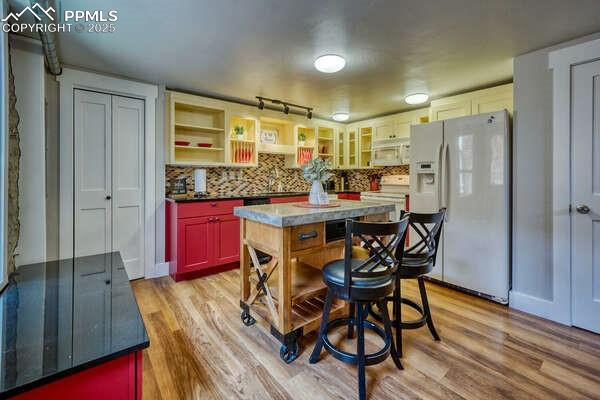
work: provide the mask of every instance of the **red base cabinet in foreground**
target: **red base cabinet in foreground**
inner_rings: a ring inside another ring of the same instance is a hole
[[[355,200],[359,200],[361,199],[360,194],[359,192],[345,192],[341,193],[338,193],[338,199]]]
[[[94,367],[89,368],[33,389],[12,398],[16,400],[59,400],[72,399],[103,400],[107,399],[116,400],[142,400],[142,351],[140,350],[117,358]]]
[[[239,267],[239,253],[240,247],[239,240],[239,218],[233,215],[233,208],[243,205],[243,200],[200,201],[196,202],[176,202],[172,200],[167,200],[166,205],[166,236],[166,259],[170,264],[170,275],[177,281],[206,275]]]

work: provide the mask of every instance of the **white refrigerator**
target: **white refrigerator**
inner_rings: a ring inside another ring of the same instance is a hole
[[[504,110],[495,112],[411,126],[410,184],[410,212],[433,212],[443,207],[447,208],[447,216],[444,224],[441,247],[438,252],[436,265],[430,277],[464,289],[487,298],[506,304],[510,287],[510,134],[508,113]]]

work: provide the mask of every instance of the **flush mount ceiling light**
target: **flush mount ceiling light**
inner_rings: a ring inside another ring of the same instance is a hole
[[[317,70],[324,73],[334,73],[339,71],[343,69],[347,61],[342,57],[338,55],[332,54],[328,54],[319,57],[314,61],[314,65]]]
[[[424,103],[428,100],[429,96],[427,94],[423,93],[414,93],[416,94],[411,94],[405,97],[405,99],[406,103],[411,104],[420,104]]]
[[[349,114],[345,112],[343,112],[333,113],[332,118],[336,121],[340,122],[347,121],[349,118]]]

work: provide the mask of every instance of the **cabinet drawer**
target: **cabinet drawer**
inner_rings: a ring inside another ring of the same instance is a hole
[[[306,249],[323,245],[325,242],[324,227],[324,223],[321,222],[317,223],[291,227],[291,250],[294,251]]]
[[[244,205],[242,200],[217,200],[215,201],[204,201],[178,204],[177,209],[177,218],[185,218],[229,214],[233,214],[233,208]]]

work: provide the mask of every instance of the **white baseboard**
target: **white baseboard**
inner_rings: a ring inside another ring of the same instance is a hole
[[[145,279],[151,279],[165,276],[169,275],[169,262],[161,262],[163,263],[159,263],[155,264],[153,273],[149,273],[147,272],[145,276]]]
[[[510,291],[509,298],[509,307],[528,313],[566,325],[571,325],[570,319],[561,311],[555,302],[545,299],[522,293],[514,291]]]

